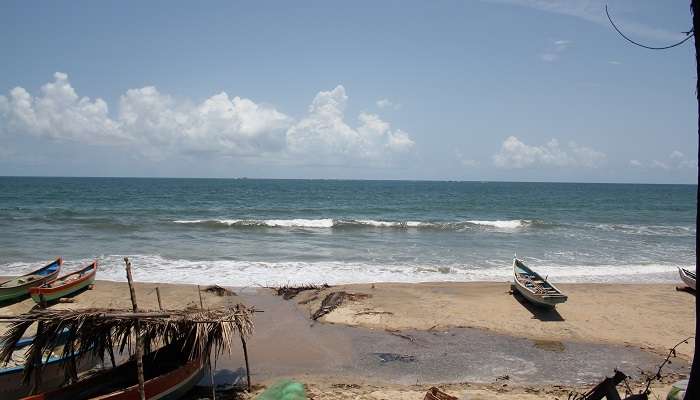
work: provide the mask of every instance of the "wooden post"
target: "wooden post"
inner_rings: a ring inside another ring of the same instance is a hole
[[[208,356],[209,362],[209,366],[210,372],[209,370],[211,388],[212,400],[216,400],[216,388],[214,382],[214,371],[212,361],[211,359],[211,355]]]
[[[201,291],[200,285],[197,285],[199,297],[200,303],[200,307],[202,310],[204,309],[202,296]]]
[[[156,291],[159,308],[162,312],[163,308],[161,300],[161,295],[158,287],[155,288]]]
[[[34,364],[34,373],[32,385],[31,389],[30,394],[33,395],[38,393],[41,385],[42,353],[30,361]],[[39,321],[38,323],[36,335],[35,337],[38,337],[43,334],[44,328],[44,321]],[[71,361],[74,362],[74,360]]]
[[[137,344],[136,345],[136,358],[138,378],[138,385],[139,395],[141,400],[146,400],[145,393],[143,362],[143,345],[142,338],[140,334],[140,319],[136,319],[135,323]],[[131,270],[131,264],[127,256],[124,259],[131,300],[134,313],[138,312],[138,308],[136,300],[135,290],[133,286],[133,282]]]
[[[251,390],[251,386],[250,371],[248,353],[247,349],[247,345],[242,327],[239,321],[236,319],[235,323],[239,332],[241,342],[243,350],[246,370],[247,390],[250,394]]]

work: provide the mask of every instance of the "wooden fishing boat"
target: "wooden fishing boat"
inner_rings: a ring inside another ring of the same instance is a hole
[[[187,361],[181,348],[170,345],[144,356],[144,379],[145,397],[149,400],[176,400],[193,388],[201,378],[205,370],[205,364],[201,358]],[[132,360],[113,368],[99,372],[87,378],[61,388],[24,398],[21,400],[74,400],[78,399],[121,400],[139,400],[136,360]]]
[[[33,382],[24,382],[23,378],[26,348],[33,343],[35,337],[30,337],[18,341],[15,346],[15,351],[10,362],[0,368],[0,399],[17,399],[29,395],[33,387]],[[45,354],[42,360],[43,365],[42,370],[41,381],[39,385],[39,391],[51,390],[59,387],[66,382],[65,367],[69,358],[61,358],[62,347],[60,345],[52,352]],[[94,366],[98,361],[96,357],[90,355],[86,355],[75,360],[77,371],[81,371],[86,370]]]
[[[678,268],[680,277],[683,282],[689,287],[694,290],[696,290],[696,274],[687,269],[679,267]]]
[[[563,303],[567,300],[567,296],[537,273],[525,265],[521,260],[514,258],[513,261],[514,285],[515,289],[523,295],[527,300],[538,306],[553,308],[557,304]]]
[[[0,283],[0,302],[15,300],[28,295],[30,288],[41,285],[46,282],[54,279],[58,276],[62,263],[62,258],[58,259],[47,265],[35,271]]]
[[[29,289],[29,293],[34,301],[39,304],[43,304],[47,302],[55,301],[62,297],[66,297],[79,291],[94,283],[97,270],[97,260],[86,267],[80,270],[51,281],[46,282],[40,286],[34,287]]]

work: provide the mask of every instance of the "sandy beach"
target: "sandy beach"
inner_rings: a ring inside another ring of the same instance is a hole
[[[560,286],[571,298],[554,312],[542,312],[518,301],[510,292],[508,283],[449,283],[346,285],[302,292],[288,301],[266,288],[232,288],[236,295],[223,297],[203,290],[201,299],[206,307],[213,308],[242,302],[265,311],[256,316],[256,330],[249,342],[253,379],[258,391],[281,378],[296,378],[307,384],[307,390],[317,399],[421,399],[427,389],[435,385],[452,394],[473,399],[520,399],[565,398],[569,390],[583,390],[620,367],[629,374],[637,374],[636,366],[647,371],[656,366],[667,349],[693,332],[692,294],[676,291],[673,285],[627,285],[569,284]],[[139,308],[155,311],[158,307],[155,286],[160,288],[164,308],[199,307],[197,285],[136,283]],[[54,308],[80,308],[101,307],[126,309],[131,307],[126,283],[98,281],[93,289],[75,296],[72,303],[57,303]],[[661,393],[687,370],[692,350],[690,344],[678,347],[679,356],[662,382],[654,385]],[[309,318],[326,295],[339,290],[356,295],[316,322]],[[242,355],[235,353],[221,357],[217,365],[216,379],[242,379]],[[15,315],[29,310],[35,305],[31,299],[1,308],[0,315]]]

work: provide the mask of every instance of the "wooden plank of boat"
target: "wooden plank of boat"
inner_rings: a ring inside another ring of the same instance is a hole
[[[205,364],[201,358],[184,363],[181,349],[172,345],[144,356],[145,386],[146,400],[176,400],[193,388],[203,375]],[[51,391],[23,398],[22,400],[73,400],[77,399],[96,400],[138,400],[139,396],[136,371],[136,363],[133,359],[116,367],[103,371],[70,385]]]
[[[34,301],[39,304],[47,302],[55,301],[62,297],[66,297],[79,291],[94,283],[97,270],[97,261],[93,261],[90,265],[82,269],[59,278],[29,289],[29,293]]]
[[[551,308],[557,304],[563,303],[569,298],[552,284],[524,264],[521,260],[514,258],[513,261],[514,286],[527,300],[536,305]]]
[[[696,290],[696,274],[687,269],[679,267],[678,268],[680,277],[683,282],[689,287],[694,290]]]
[[[47,265],[35,271],[0,283],[0,302],[14,300],[22,297],[28,295],[30,288],[41,285],[46,282],[55,279],[59,274],[63,259],[59,258]]]
[[[17,342],[16,349],[16,357],[13,355],[14,362],[0,369],[0,399],[15,399],[29,395],[32,389],[33,384],[31,382],[27,383],[23,382],[24,366],[24,356],[25,348],[33,343],[34,337],[30,337]],[[55,389],[66,383],[65,365],[69,358],[62,358],[60,355],[60,349],[56,349],[54,353],[45,355],[47,356],[42,360],[43,365],[40,385],[38,389],[43,391]],[[77,371],[84,371],[94,366],[98,361],[96,357],[89,355],[77,359],[76,362]]]

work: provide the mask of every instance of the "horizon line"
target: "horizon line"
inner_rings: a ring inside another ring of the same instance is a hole
[[[609,181],[605,182],[583,181],[558,181],[516,180],[512,181],[508,180],[490,180],[486,179],[478,180],[445,179],[389,179],[367,178],[288,178],[260,177],[188,177],[166,176],[73,176],[51,175],[0,175],[0,178],[45,178],[68,179],[168,179],[175,180],[179,179],[206,180],[266,180],[313,181],[361,181],[394,182],[430,182],[475,183],[547,183],[570,184],[609,184],[632,185],[674,185],[697,186],[697,183],[670,183],[648,182],[619,182]]]

